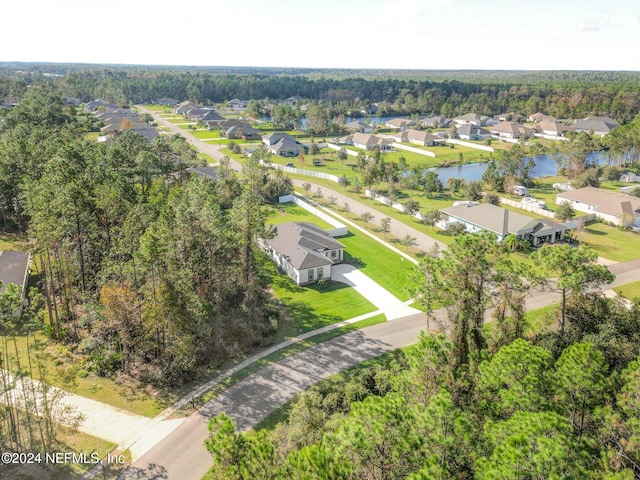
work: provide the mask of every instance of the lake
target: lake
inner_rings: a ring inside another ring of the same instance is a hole
[[[480,180],[487,167],[487,163],[475,163],[456,166],[430,169],[431,171],[435,171],[444,185],[449,178],[461,178],[467,181]],[[556,161],[553,156],[547,155],[541,155],[534,158],[535,166],[532,170],[532,177],[541,177],[556,176],[557,172],[557,166]],[[593,152],[587,156],[588,161],[600,164],[604,164],[607,159],[606,155],[602,152]]]

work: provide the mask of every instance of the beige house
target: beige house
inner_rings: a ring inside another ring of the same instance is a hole
[[[558,193],[556,196],[556,204],[561,204],[567,202],[577,211],[592,214],[604,221],[620,226],[640,226],[640,198],[623,193],[613,192],[593,187],[585,187],[580,189]]]
[[[488,127],[487,128],[490,132],[500,138],[508,138],[515,139],[523,137],[531,137],[534,133],[534,129],[516,122],[508,121],[503,121],[497,125]]]

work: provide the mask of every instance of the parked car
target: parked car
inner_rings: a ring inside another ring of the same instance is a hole
[[[292,163],[288,163],[287,162],[286,167],[294,167],[294,164]]]

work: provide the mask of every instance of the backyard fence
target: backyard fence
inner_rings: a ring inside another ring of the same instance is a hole
[[[334,228],[325,232],[332,237],[344,236],[348,234],[348,230],[346,226],[331,216],[320,210],[306,201],[300,196],[291,194],[289,195],[279,197],[279,203],[287,203],[292,202],[333,226]]]
[[[433,152],[414,147],[409,146],[393,142],[392,146],[396,148],[396,149],[408,151],[419,154],[435,158],[436,154]]]
[[[515,201],[501,197],[500,198],[500,203],[524,210],[544,217],[551,218],[555,218],[555,213],[551,211],[540,208],[530,205],[523,204],[519,201]]]

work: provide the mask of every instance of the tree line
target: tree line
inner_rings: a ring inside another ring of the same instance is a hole
[[[188,70],[141,67],[65,69],[61,67],[62,76],[53,78],[35,74],[19,78],[21,82],[56,82],[64,95],[86,101],[96,98],[103,98],[122,105],[150,102],[163,96],[203,103],[225,102],[233,98],[281,100],[296,94],[309,101],[331,105],[341,113],[354,115],[369,112],[373,103],[377,104],[377,113],[383,115],[439,114],[449,117],[471,112],[492,115],[513,111],[528,115],[539,111],[561,118],[579,118],[596,114],[607,114],[622,123],[630,122],[640,111],[640,92],[637,81],[638,75],[631,72],[467,72],[392,72],[354,72],[349,75],[342,71],[320,72],[316,71],[270,74],[268,70],[238,70],[226,71],[199,69]],[[4,75],[11,75],[13,70],[3,69]]]

